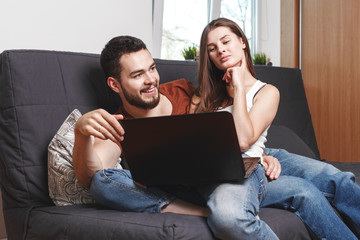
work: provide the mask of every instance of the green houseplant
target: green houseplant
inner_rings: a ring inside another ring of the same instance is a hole
[[[194,60],[196,56],[197,51],[197,47],[194,45],[190,46],[188,46],[183,49],[182,52],[183,56],[185,60]]]
[[[266,65],[266,54],[264,53],[256,53],[255,55],[254,53],[253,59],[253,63],[256,65]]]

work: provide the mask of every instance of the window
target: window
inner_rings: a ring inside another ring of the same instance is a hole
[[[255,21],[256,11],[255,0],[163,0],[163,11],[161,47],[161,58],[166,59],[183,60],[182,50],[190,46],[195,46],[198,48],[202,31],[208,22],[219,17],[226,17],[236,22],[243,29],[249,41],[250,47],[253,53],[255,50]]]
[[[164,0],[163,24],[161,54],[161,58],[166,59],[174,59],[183,60],[182,49],[186,47],[195,45],[197,48],[199,45],[201,32],[208,22],[208,17],[207,10],[208,6],[206,0]]]

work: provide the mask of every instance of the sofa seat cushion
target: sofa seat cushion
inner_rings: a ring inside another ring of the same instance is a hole
[[[194,216],[180,215],[168,213],[163,214],[145,213],[122,212],[89,205],[71,205],[73,206],[55,207],[44,207],[33,209],[31,213],[30,218],[27,236],[31,239],[35,239],[38,235],[43,239],[65,239],[83,239],[163,239],[200,239],[209,240],[214,239],[210,230],[207,225],[205,218]]]
[[[39,239],[38,235],[43,239],[139,239],[188,239],[207,240],[216,239],[212,234],[207,224],[206,218],[195,216],[182,215],[170,213],[158,214],[160,213],[145,213],[123,212],[108,209],[93,205],[77,205],[58,207],[43,207],[35,208],[31,211],[28,224],[27,235],[29,239]],[[274,231],[278,235],[280,239],[287,239],[291,240],[302,239],[311,239],[311,238],[305,226],[297,216],[287,211],[279,209],[262,208],[259,215]]]

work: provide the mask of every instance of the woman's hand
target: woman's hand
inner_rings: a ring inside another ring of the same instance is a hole
[[[263,154],[263,163],[265,167],[266,173],[267,176],[272,180],[276,179],[280,176],[281,170],[281,165],[277,158]]]
[[[240,62],[240,66],[235,66],[227,69],[224,74],[223,79],[231,88],[232,89],[241,87],[243,89],[245,88],[245,84],[244,83],[246,75],[247,69],[245,64],[241,64]]]

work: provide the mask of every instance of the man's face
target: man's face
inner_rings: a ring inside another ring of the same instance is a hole
[[[120,63],[122,67],[122,70],[120,74],[120,84],[122,92],[121,94],[123,101],[127,101],[129,104],[142,109],[151,109],[157,106],[160,100],[159,87],[159,75],[156,69],[155,63],[153,59],[148,50],[143,49],[135,53],[124,54],[120,59]]]

